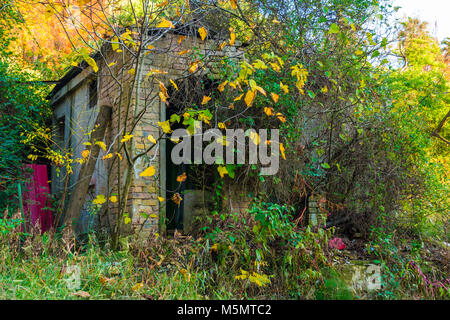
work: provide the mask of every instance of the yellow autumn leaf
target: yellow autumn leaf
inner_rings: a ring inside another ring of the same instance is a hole
[[[255,86],[254,89],[258,91],[265,96],[266,96],[266,92],[263,88],[259,86]]]
[[[278,73],[281,71],[281,67],[280,66],[277,62],[269,62],[269,63],[274,71]]]
[[[168,92],[167,94],[167,89],[163,83],[161,82],[159,82],[159,86],[161,91],[159,94],[159,95],[164,102],[166,102],[169,97]]]
[[[322,93],[326,94],[328,91],[328,90],[327,86],[324,86],[321,90]]]
[[[234,32],[234,29],[232,28],[229,29],[230,33],[230,38],[229,42],[230,46],[233,46],[235,43],[236,36]]]
[[[113,62],[109,64],[108,63],[108,67],[111,67],[115,65],[116,63],[117,62]]]
[[[161,203],[162,202],[166,199],[164,198],[159,196],[158,199]]]
[[[170,125],[169,120],[167,120],[163,122],[158,122],[158,127],[159,125],[162,129],[164,133],[171,133],[172,131],[170,127]]]
[[[156,171],[155,170],[154,166],[151,166],[149,167],[143,171],[141,172],[139,176],[144,177],[150,177],[154,175]]]
[[[249,107],[252,105],[252,104],[256,95],[256,91],[254,90],[249,90],[246,94],[244,100],[248,108]]]
[[[202,40],[206,40],[205,39],[207,35],[207,30],[203,27],[202,27],[198,29],[198,33],[199,33]]]
[[[279,95],[275,93],[271,93],[271,97],[274,102],[277,103],[279,99]]]
[[[97,65],[95,60],[93,58],[89,57],[85,57],[85,61],[92,67],[94,72],[98,72],[99,69]]]
[[[220,50],[224,50],[222,49],[226,46],[227,42],[225,42],[225,41],[221,43],[218,48]]]
[[[106,160],[112,158],[113,154],[111,153],[109,153],[103,157],[102,160]]]
[[[156,144],[157,143],[154,137],[150,134],[149,134],[147,138],[148,140],[154,144]]]
[[[85,159],[87,159],[89,157],[90,151],[86,149],[87,150],[83,150],[81,153],[82,157]]]
[[[260,141],[260,139],[259,135],[255,132],[252,131],[249,133],[249,137],[252,142],[256,145],[258,145]]]
[[[100,194],[101,195],[97,195],[97,197],[91,202],[94,204],[98,204],[100,205],[106,202],[106,199],[104,195]]]
[[[226,129],[226,125],[222,122],[219,122],[218,125],[219,128],[222,129]]]
[[[230,0],[231,7],[234,9],[237,9],[237,4],[238,0]]]
[[[193,73],[198,69],[199,62],[198,60],[192,63],[191,64],[189,70],[192,74]]]
[[[124,219],[124,223],[125,225],[130,223],[131,221],[132,220],[128,217],[125,217]]]
[[[222,138],[218,138],[217,137],[216,142],[219,144],[223,146],[228,146],[230,143],[230,141],[228,141],[226,136],[222,136]]]
[[[141,282],[142,283],[138,283],[133,286],[132,285],[132,289],[131,287],[132,291],[137,291],[143,288],[144,284]],[[166,2],[168,2],[167,0]]]
[[[285,149],[282,143],[280,143],[279,146],[281,154],[284,160],[286,160],[285,153]]]
[[[123,160],[123,158],[120,153],[116,153],[117,157],[119,157],[120,160]]]
[[[269,107],[265,107],[264,109],[264,113],[265,112],[267,116],[272,116],[273,114],[273,108]]]
[[[125,134],[123,138],[122,138],[120,142],[122,143],[125,142],[129,141],[132,137],[133,139],[133,135],[131,134]]]
[[[156,4],[156,7],[162,7],[166,6],[169,2],[169,0],[166,0],[158,4]]]
[[[181,55],[179,56],[186,54],[190,52],[192,50],[187,49],[189,50],[184,50],[179,52],[178,55]]]
[[[118,36],[116,36],[112,38],[111,41],[111,45],[113,50],[116,51],[118,48],[119,50],[119,41],[117,37]]]
[[[169,103],[167,101],[167,97],[161,92],[159,94],[160,99],[165,103]]]
[[[220,84],[219,85],[217,88],[218,88],[219,92],[223,92],[225,88],[225,87],[228,83],[228,81],[225,81]]]
[[[276,115],[279,120],[284,123],[285,121],[286,123],[286,119],[282,113],[277,113]]]
[[[207,104],[211,99],[211,97],[205,96],[203,96],[203,101],[202,99],[201,105]]]
[[[284,83],[280,82],[280,87],[282,91],[284,91],[285,94],[288,94],[289,92],[288,86],[283,84]]]
[[[175,27],[172,22],[164,18],[162,18],[162,21],[155,27],[160,28],[175,28]]]
[[[146,79],[147,79],[151,76],[155,75],[156,74],[166,74],[169,72],[157,69],[151,69],[146,75]]]
[[[106,145],[105,143],[101,141],[98,141],[94,143],[97,145],[105,151],[106,151]]]
[[[177,91],[178,91],[178,87],[176,83],[171,79],[169,80],[170,82]]]
[[[228,172],[225,166],[218,166],[218,168],[217,169],[221,178],[224,178],[224,175],[227,174],[228,174]]]
[[[244,93],[234,99],[234,101],[238,101],[241,100],[242,96],[243,98]]]
[[[112,196],[109,198],[110,202],[115,203],[117,202],[117,196]]]

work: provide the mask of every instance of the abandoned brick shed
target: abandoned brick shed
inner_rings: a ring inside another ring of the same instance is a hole
[[[136,73],[128,71],[132,68],[132,55],[112,49],[111,44],[105,44],[99,52],[92,56],[98,69],[95,73],[92,66],[84,62],[73,68],[60,80],[51,93],[51,104],[53,108],[53,125],[57,128],[55,139],[61,146],[72,152],[74,158],[81,158],[102,107],[109,108],[108,120],[103,139],[106,147],[100,150],[95,162],[95,168],[89,179],[89,189],[78,225],[77,233],[86,233],[89,227],[89,203],[96,195],[113,193],[118,182],[117,165],[125,171],[125,161],[116,161],[111,168],[111,159],[104,160],[105,154],[118,154],[119,140],[125,134],[131,132],[123,132],[123,127],[130,124],[135,117],[140,117],[132,131],[133,137],[131,144],[136,153],[144,153],[148,148],[148,135],[158,137],[160,130],[157,123],[165,121],[170,115],[171,106],[166,104],[157,94],[160,81],[170,87],[170,80],[177,83],[181,89],[187,78],[201,80],[214,73],[214,66],[225,56],[239,58],[241,52],[233,46],[217,49],[217,41],[202,40],[196,35],[183,34],[182,30],[171,30],[152,42],[151,50],[144,55],[141,72],[136,76],[137,81],[133,82]],[[186,195],[180,206],[174,206],[168,201],[159,202],[158,197],[170,199],[174,178],[185,169],[172,164],[168,152],[168,142],[162,139],[155,148],[135,162],[127,209],[133,225],[142,224],[144,217],[140,214],[145,213],[145,230],[159,230],[162,220],[171,228],[180,228],[192,213],[193,203],[200,198],[199,190],[190,190],[192,195]],[[67,189],[70,193],[80,182],[80,165],[75,165],[72,174],[68,175],[64,168],[52,167],[51,178],[51,189],[53,194],[63,194]],[[194,73],[186,67],[192,62],[192,56],[182,53],[190,51],[208,58],[206,63]],[[238,198],[243,196],[242,192],[235,191],[231,205],[233,210],[244,210],[249,202]],[[138,176],[150,163],[156,168],[156,175],[151,179]],[[130,112],[125,118],[124,101],[130,101]],[[157,77],[149,77],[153,70],[157,70]],[[111,212],[119,209],[112,204]],[[189,99],[189,92],[185,92],[185,98]]]

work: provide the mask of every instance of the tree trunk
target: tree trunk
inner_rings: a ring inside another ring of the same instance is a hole
[[[111,118],[111,108],[107,106],[101,106],[94,126],[95,130],[92,132],[90,140],[91,146],[91,152],[86,162],[81,167],[78,178],[68,203],[64,220],[64,225],[67,225],[71,220],[73,233],[75,232],[78,221],[81,215],[82,206],[84,205],[92,175],[94,171],[97,159],[100,151],[100,147],[94,143],[97,141],[103,141],[107,125]]]

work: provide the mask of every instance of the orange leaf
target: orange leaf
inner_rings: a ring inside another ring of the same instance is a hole
[[[284,123],[285,121],[286,123],[286,119],[282,113],[277,113],[276,115],[279,120]]]
[[[178,181],[176,182],[180,182],[180,183],[185,181],[187,179],[186,172],[184,172],[184,173],[178,176],[176,180]]]
[[[273,108],[269,107],[266,107],[265,106],[264,111],[267,115],[268,116],[272,116],[273,114]]]
[[[279,95],[274,93],[271,93],[272,100],[276,103],[277,103],[279,99]]]
[[[207,104],[211,99],[211,97],[205,96],[203,96],[203,101],[202,99],[201,105]]]
[[[230,33],[230,38],[229,43],[232,47],[235,43],[236,35],[235,36],[234,29],[232,28],[229,29]]]

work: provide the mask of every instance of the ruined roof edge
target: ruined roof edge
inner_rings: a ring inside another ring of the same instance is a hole
[[[54,95],[75,77],[80,73],[88,66],[87,62],[83,60],[78,65],[73,67],[59,80],[58,80],[56,85],[47,96],[47,100],[51,100]],[[178,26],[174,29],[170,29],[167,33],[178,35],[193,35],[188,31],[195,26],[189,25],[184,25],[182,26]],[[90,55],[96,62],[99,57],[100,59],[100,55],[97,50],[96,52]],[[152,28],[147,31],[151,35],[157,32],[162,30],[158,28]],[[211,33],[211,38],[215,39],[218,33]],[[196,35],[197,38],[201,38],[197,30]],[[105,45],[103,43],[102,47]]]

